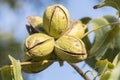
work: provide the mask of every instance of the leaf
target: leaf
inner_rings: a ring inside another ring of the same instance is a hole
[[[109,61],[107,69],[108,71],[112,71],[114,67],[114,65],[110,62]]]
[[[12,71],[12,68],[9,66],[5,66],[0,69],[2,77],[2,80],[14,80],[12,74],[11,75]]]
[[[91,19],[90,17],[83,17],[85,18],[81,18],[80,21],[84,24],[84,28],[85,26],[86,28],[85,32],[88,32],[88,25]],[[88,35],[86,36],[82,39],[85,44],[86,45],[88,46],[86,46],[87,52],[91,47],[92,45],[88,37]]]
[[[110,46],[111,42],[115,39],[116,35],[119,33],[120,29],[119,27],[114,27],[114,28],[104,34],[103,36],[96,40],[94,44],[90,50],[90,55],[93,56],[93,55],[99,57],[97,58],[101,58],[105,53]]]
[[[120,52],[120,30],[115,38],[114,43],[114,47],[118,49],[119,49]]]
[[[119,19],[117,17],[110,15],[106,15],[102,17],[104,18],[110,23],[119,22]],[[114,26],[119,26],[119,24],[115,24],[110,26],[114,27],[112,26],[116,25]]]
[[[94,30],[95,36],[94,43],[92,47],[92,48],[91,47],[91,45],[87,50],[89,54],[90,53],[90,56],[91,58],[85,60],[85,62],[93,68],[95,64],[96,60],[97,61],[96,59],[98,59],[102,57],[102,59],[107,59],[111,62],[112,62],[114,58],[118,53],[120,48],[116,45],[120,45],[119,42],[120,44],[120,38],[119,34],[120,32],[118,26],[119,28],[119,24],[114,24],[110,25],[111,23],[115,23],[120,21],[114,16],[110,15],[105,15],[107,16],[103,16],[102,18],[97,18],[93,20],[92,21],[94,28],[95,29],[100,27],[103,26],[103,27],[95,31]],[[111,36],[114,34],[115,30],[114,28],[116,27],[117,32],[116,32],[115,36],[112,36],[115,38],[108,37]],[[92,49],[93,47],[94,47],[93,51],[91,51],[89,50],[91,48]],[[95,51],[97,52],[94,52],[94,55],[91,54],[94,50]],[[83,39],[85,43],[87,41]],[[87,43],[86,43],[86,45],[89,45]],[[112,38],[111,39],[111,40],[108,39]],[[117,37],[118,39],[118,40],[116,39]],[[98,49],[98,50],[95,49],[99,48]],[[105,38],[106,35],[106,40]],[[99,42],[98,44],[96,43]],[[104,47],[107,46],[109,47]],[[112,46],[113,48],[110,47]],[[91,57],[94,56],[96,57]],[[101,48],[100,46],[101,44]],[[85,46],[87,47],[89,46],[87,46]],[[114,33],[111,33],[112,32]]]
[[[93,20],[92,19],[92,23],[94,27],[94,29],[96,29],[102,26],[105,26],[102,28],[94,31],[95,35],[95,40],[100,40],[98,39],[104,35],[104,34],[110,30],[111,30],[111,26],[107,24],[109,24],[109,22],[104,18],[97,18]]]
[[[96,61],[95,70],[96,68],[99,74],[104,74],[107,70],[110,71],[114,68],[114,65],[106,59],[105,60],[101,60],[97,62]]]
[[[119,19],[114,16],[110,15],[105,15],[107,16],[103,16],[109,23],[115,23],[117,24],[112,24],[111,27],[111,28],[115,27],[119,27],[120,25],[119,21],[120,23]],[[120,49],[120,31],[119,31],[113,42],[114,43],[110,46],[113,48],[117,48]],[[118,23],[119,23],[119,24],[118,25]]]
[[[120,52],[118,48],[114,48],[114,49],[109,48],[106,52],[102,58],[102,59],[106,59],[111,62],[113,62],[114,59],[116,55]]]
[[[90,50],[90,49],[92,45],[87,35],[86,37],[85,37],[82,39],[85,45],[88,45],[86,47],[87,51]]]
[[[23,80],[21,71],[21,67],[20,62],[16,60],[11,56],[9,54],[9,57],[13,66],[13,73],[12,71],[14,78],[14,80]]]
[[[86,36],[82,39],[85,45],[88,45],[86,47],[87,51],[89,51],[92,45],[88,36],[89,35]],[[88,28],[87,28],[85,32],[88,32]]]
[[[109,79],[107,80],[120,80],[120,60],[117,65],[113,70],[111,74]]]
[[[114,59],[113,62],[114,65],[117,65],[120,60],[120,52],[119,52]]]
[[[84,17],[79,20],[84,24],[88,24],[91,19],[90,17]]]
[[[99,4],[94,6],[94,9],[100,8],[105,6],[109,6],[114,8],[119,11],[118,12],[119,18],[120,16],[120,0],[105,0]]]
[[[100,80],[108,80],[111,74],[112,73],[108,72],[104,74],[100,77]]]
[[[91,67],[94,68],[95,66],[96,61],[97,62],[96,58],[94,56],[90,58],[88,58],[84,61]]]

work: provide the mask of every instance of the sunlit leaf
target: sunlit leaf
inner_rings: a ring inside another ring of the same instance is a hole
[[[23,80],[21,70],[21,66],[19,61],[14,59],[13,57],[9,55],[9,57],[11,61],[13,69],[13,72],[14,80]]]
[[[94,9],[95,9],[105,6],[109,6],[115,8],[117,11],[118,9],[119,17],[120,15],[120,0],[105,0],[99,4],[95,6],[94,5]]]
[[[109,31],[107,32],[101,37],[95,41],[95,43],[90,50],[90,55],[94,55],[98,57],[98,58],[103,56],[107,50],[110,46],[112,42],[115,38],[118,33],[119,33],[120,29],[119,27],[115,27],[113,28]]]
[[[13,57],[9,56],[10,59],[12,63],[13,64],[9,66],[5,66],[1,68],[0,69],[0,70],[2,77],[3,80],[24,80],[22,78],[21,69],[20,62],[14,59]]]
[[[117,23],[115,24],[110,25],[111,27],[112,28],[117,26],[118,28],[120,25],[119,19],[114,16],[110,15],[105,15],[107,16],[102,16],[110,23]],[[116,48],[120,49],[120,30],[119,32],[115,38],[112,45],[111,46],[112,48]]]
[[[119,52],[114,59],[113,62],[114,65],[117,65],[120,60],[120,52]]]
[[[110,15],[106,15],[102,17],[104,18],[110,23],[119,22],[119,19],[117,17]],[[119,26],[119,24],[115,24],[110,26],[114,27],[114,25],[117,26]]]
[[[101,17],[103,18],[97,18],[93,20],[92,21],[94,28],[95,29],[100,27],[103,26],[102,28],[95,31],[94,30],[95,36],[94,44],[90,46],[88,45],[89,41],[83,39],[86,44],[87,49],[88,48],[87,50],[87,52],[90,48],[93,49],[92,48],[94,47],[93,51],[88,52],[91,56],[91,52],[95,54],[96,54],[96,55],[99,59],[101,55],[102,59],[106,59],[106,58],[111,62],[112,62],[114,58],[118,53],[120,48],[118,50],[118,46],[116,49],[115,45],[116,47],[115,41],[118,39],[116,39],[117,37],[119,40],[120,37],[118,37],[119,32],[118,30],[118,35],[116,32],[116,36],[117,34],[116,38],[113,38],[113,39],[108,36],[111,35],[112,30],[114,30],[113,28],[117,26],[118,28],[119,24],[109,25],[112,23],[119,22],[119,20],[115,17],[111,15],[107,15],[105,16]],[[88,58],[88,59],[84,61],[92,67],[94,67],[94,66],[97,60],[96,61],[96,57],[90,57],[92,58]],[[116,42],[118,42],[117,46],[118,44],[119,46],[120,40]],[[109,48],[112,46],[115,48],[113,49]],[[95,51],[97,52],[92,52]],[[114,35],[113,37],[115,37]],[[105,38],[106,36],[106,40]],[[114,40],[114,44],[113,42]],[[93,47],[91,48],[91,47],[92,46]],[[89,49],[88,47],[89,46]]]
[[[114,68],[114,65],[106,59],[105,60],[101,60],[96,63],[95,68],[95,70],[96,68],[99,74],[104,74],[107,70],[110,71]]]
[[[100,78],[100,80],[108,80],[110,76],[111,73],[110,72],[103,74]]]
[[[108,71],[112,71],[112,70],[114,67],[114,65],[110,62],[109,61],[107,68]]]
[[[120,30],[115,38],[114,43],[114,47],[119,49],[120,52]]]
[[[107,80],[120,80],[120,60],[117,65],[113,70],[111,74],[109,79]]]
[[[114,16],[110,15],[105,15],[107,16],[103,16],[103,18],[98,18],[94,20],[93,21],[94,27],[96,27],[94,28],[99,27],[103,24],[106,25],[107,25],[106,20],[110,25],[109,24],[110,28],[109,29],[108,29],[108,28],[104,28],[99,30],[95,31],[95,42],[98,38],[99,41],[99,38],[103,36],[105,33],[106,31],[107,33],[107,29],[110,30],[115,27],[119,27],[119,23],[118,25],[119,21],[119,19]],[[118,32],[113,40],[111,41],[110,46],[106,52],[105,53],[103,57],[102,58],[102,59],[106,59],[106,58],[110,61],[112,62],[114,58],[118,53],[120,48],[118,47],[120,44],[120,34],[119,36],[120,32],[119,30]],[[102,32],[104,34],[101,34]],[[116,24],[111,24],[114,23]],[[102,24],[100,24],[101,22]],[[100,32],[101,30],[101,33]],[[102,36],[99,36],[100,35]]]
[[[12,68],[9,66],[5,66],[1,68],[0,71],[2,76],[2,80],[14,80],[13,77],[12,73],[11,75],[12,71]]]
[[[107,24],[109,24],[109,22],[104,18],[97,18],[93,20],[92,21],[92,22],[94,29],[98,28],[102,26],[105,26],[100,29],[94,31],[95,35],[95,40],[99,40],[99,38],[103,36],[107,31],[111,30],[111,26]]]

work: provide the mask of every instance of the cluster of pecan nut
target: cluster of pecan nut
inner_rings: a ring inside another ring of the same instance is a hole
[[[70,63],[76,63],[81,61],[87,58],[87,55],[85,45],[81,38],[85,32],[85,30],[81,22],[80,21],[70,20],[70,18],[68,10],[63,6],[59,4],[55,5],[52,5],[46,8],[46,9],[42,18],[38,16],[28,16],[27,20],[28,18],[29,25],[26,25],[28,31],[30,35],[29,35],[25,41],[24,48],[24,56],[22,60],[23,61],[28,61],[32,63],[33,64],[25,65],[22,68],[22,70],[28,73],[34,73],[39,72],[45,69],[49,66],[55,61],[66,61]]]

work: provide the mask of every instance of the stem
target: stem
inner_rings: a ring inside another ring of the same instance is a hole
[[[120,24],[120,22],[115,22],[113,23],[107,24],[99,27],[91,30],[85,33],[82,37],[83,38],[89,34],[94,31],[102,28],[106,26],[107,27],[109,25]]]
[[[84,73],[78,66],[73,63],[69,63],[79,74],[80,75],[86,80],[90,80],[90,78],[86,75]]]
[[[32,64],[32,62],[21,62],[20,64],[21,66],[26,65]],[[13,67],[13,65],[10,65],[10,67]],[[36,63],[38,63],[37,61]],[[35,63],[35,62],[34,61],[34,63]]]
[[[89,72],[90,72],[94,79],[95,76],[93,72],[93,70],[89,70],[84,73],[85,75]]]
[[[38,63],[39,64],[41,62],[21,62],[20,64],[21,66],[26,65],[35,64],[33,63]],[[54,60],[49,60],[49,62],[54,62]],[[13,65],[10,65],[10,67],[13,67]],[[48,61],[48,60],[47,59],[47,61]]]

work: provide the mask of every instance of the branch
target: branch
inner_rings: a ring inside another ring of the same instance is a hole
[[[90,78],[86,75],[84,73],[78,66],[73,63],[69,63],[79,74],[80,75],[86,80],[90,80]]]
[[[83,38],[89,34],[94,31],[108,26],[109,25],[120,24],[120,22],[116,22],[112,23],[100,26],[100,27],[93,29],[85,33],[82,37]]]
[[[34,63],[38,63],[39,64],[41,62],[21,62],[20,64],[21,66],[34,64]],[[54,60],[49,60],[49,62],[54,62]],[[13,67],[13,65],[10,65],[10,67]],[[48,61],[47,59],[46,61]],[[44,61],[45,61],[45,60],[44,59]]]

